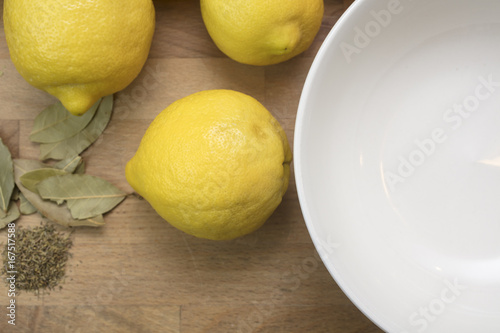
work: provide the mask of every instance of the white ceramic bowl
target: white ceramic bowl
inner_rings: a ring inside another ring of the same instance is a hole
[[[296,183],[303,214],[312,239],[329,272],[355,305],[383,330],[396,333],[437,332],[443,333],[500,332],[500,0],[358,0],[341,17],[326,39],[311,68],[304,87],[297,116],[294,145]]]

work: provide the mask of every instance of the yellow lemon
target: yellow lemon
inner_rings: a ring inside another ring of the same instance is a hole
[[[256,65],[269,65],[285,61],[305,51],[311,44],[321,25],[324,9],[323,0],[208,0],[201,0],[201,13],[208,32],[219,49],[232,59],[245,64]]]
[[[57,97],[72,114],[83,114],[100,98],[121,90],[131,83],[141,70],[147,58],[154,30],[155,16],[152,0],[130,0],[124,1],[102,0],[83,0],[79,1],[63,0],[4,0],[4,20],[5,34],[11,58],[18,71],[29,83]]]
[[[198,237],[216,240],[232,239],[249,233],[262,226],[279,204],[288,186],[291,157],[291,152],[285,133],[278,122],[263,105],[248,95],[231,90],[206,90],[188,96],[174,102],[157,116],[147,130],[135,155],[126,165],[126,177],[131,186],[150,203],[160,216],[177,228],[187,233]]]

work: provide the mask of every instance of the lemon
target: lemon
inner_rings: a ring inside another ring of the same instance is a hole
[[[72,114],[83,114],[100,98],[121,90],[131,83],[141,70],[148,55],[154,30],[155,18],[154,8],[151,0],[130,0],[124,1],[102,0],[82,0],[78,1],[64,0],[4,0],[4,19],[5,35],[11,58],[18,71],[32,85],[57,97]]]
[[[288,185],[290,171],[291,153],[286,135],[278,122],[261,103],[248,95],[231,90],[206,90],[182,98],[171,104],[156,117],[147,130],[136,153],[126,166],[126,177],[130,185],[151,204],[158,214],[175,227],[194,236],[215,240],[232,239],[249,233],[262,226],[280,203]]]
[[[321,25],[324,9],[323,0],[230,0],[201,0],[201,13],[208,32],[215,43],[221,51],[234,60],[245,64],[256,65],[270,65],[285,61],[305,51],[312,43]]]

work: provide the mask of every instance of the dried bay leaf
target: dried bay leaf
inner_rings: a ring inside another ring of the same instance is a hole
[[[92,223],[96,226],[100,226],[105,224],[104,220],[103,215],[96,215],[98,216],[91,217],[85,220],[76,220],[79,221],[88,221]],[[85,226],[85,224],[82,224],[82,226]],[[76,226],[75,224],[74,226]]]
[[[94,217],[90,219],[78,220],[72,218],[71,213],[66,205],[62,205],[60,206],[53,202],[44,200],[37,194],[30,191],[22,185],[20,179],[22,175],[30,171],[42,168],[47,168],[49,166],[37,160],[15,159],[14,162],[14,170],[15,182],[20,191],[33,206],[39,211],[41,215],[56,223],[66,226],[89,226],[96,227],[104,225],[104,220],[100,217]]]
[[[4,217],[0,218],[0,229],[1,229],[5,227],[10,223],[16,220],[20,217],[20,213],[19,209],[17,205],[14,201],[11,201],[9,205],[8,211]]]
[[[108,96],[103,98],[98,108],[94,117],[87,126],[81,131],[73,136],[58,142],[52,143],[42,143],[40,146],[40,160],[52,159],[61,160],[73,156],[78,155],[90,146],[102,133],[110,120],[113,106],[113,95]]]
[[[81,162],[76,168],[73,173],[76,174],[84,174],[85,172],[86,165],[84,160],[81,160]]]
[[[10,201],[14,188],[14,183],[13,164],[12,157],[9,150],[3,143],[0,138],[0,218],[4,218],[8,213],[9,209]]]
[[[37,184],[45,179],[50,177],[68,174],[66,171],[54,168],[40,168],[27,172],[20,177],[20,180],[24,187],[33,192],[37,193]]]
[[[20,192],[18,188],[16,187],[15,187],[12,194],[11,199],[11,200],[15,201],[19,200],[19,196]]]
[[[46,108],[35,118],[33,128],[29,138],[32,142],[45,143],[51,143],[61,141],[75,135],[85,128],[91,121],[95,114],[100,102],[100,99],[84,114],[80,116],[75,116],[68,112],[61,102],[58,102]]]
[[[23,215],[30,215],[36,212],[37,212],[37,210],[26,198],[21,192],[19,195],[19,198],[20,202],[19,207],[20,213]]]
[[[58,202],[65,201],[71,212],[73,218],[78,219],[84,219],[105,213],[112,209],[117,205],[125,198],[126,194],[107,181],[100,178],[88,175],[72,174],[57,176],[48,178],[38,183],[37,188],[38,192],[42,198]]]
[[[76,170],[79,165],[83,163],[83,162],[82,158],[78,155],[62,160],[55,164],[54,165],[55,168],[65,171],[68,173],[72,173]]]
[[[37,160],[23,159],[15,159],[13,160],[14,168],[14,175],[15,179],[16,179],[25,173],[36,169],[46,168],[50,168],[50,166],[41,162]]]

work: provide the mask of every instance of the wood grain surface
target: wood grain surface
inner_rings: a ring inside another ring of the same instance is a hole
[[[217,242],[199,239],[180,232],[162,220],[144,200],[131,196],[105,217],[108,224],[101,228],[80,228],[73,233],[74,244],[63,288],[38,297],[26,292],[16,296],[16,327],[7,324],[7,286],[0,282],[0,332],[184,332],[324,332],[361,333],[381,332],[347,298],[332,279],[317,255],[306,228],[299,206],[292,167],[291,183],[282,203],[263,227],[253,234],[231,241]],[[115,108],[110,124],[100,139],[83,154],[88,174],[100,176],[125,191],[132,192],[124,177],[124,165],[133,156],[146,129],[155,116],[173,101],[200,90],[216,88],[234,89],[251,95],[264,104],[282,124],[292,145],[297,107],[302,87],[313,58],[327,34],[351,1],[325,0],[325,15],[321,29],[310,49],[300,56],[281,64],[265,67],[256,67],[239,64],[229,59],[217,49],[204,28],[197,0],[155,1],[157,26],[149,58],[139,77],[128,87],[115,95]],[[39,147],[28,139],[35,116],[56,99],[24,82],[9,58],[2,25],[0,37],[0,136],[8,146],[15,158],[38,158]],[[35,226],[42,220],[37,214],[18,219],[17,226]],[[6,243],[6,229],[0,232],[0,242]]]

